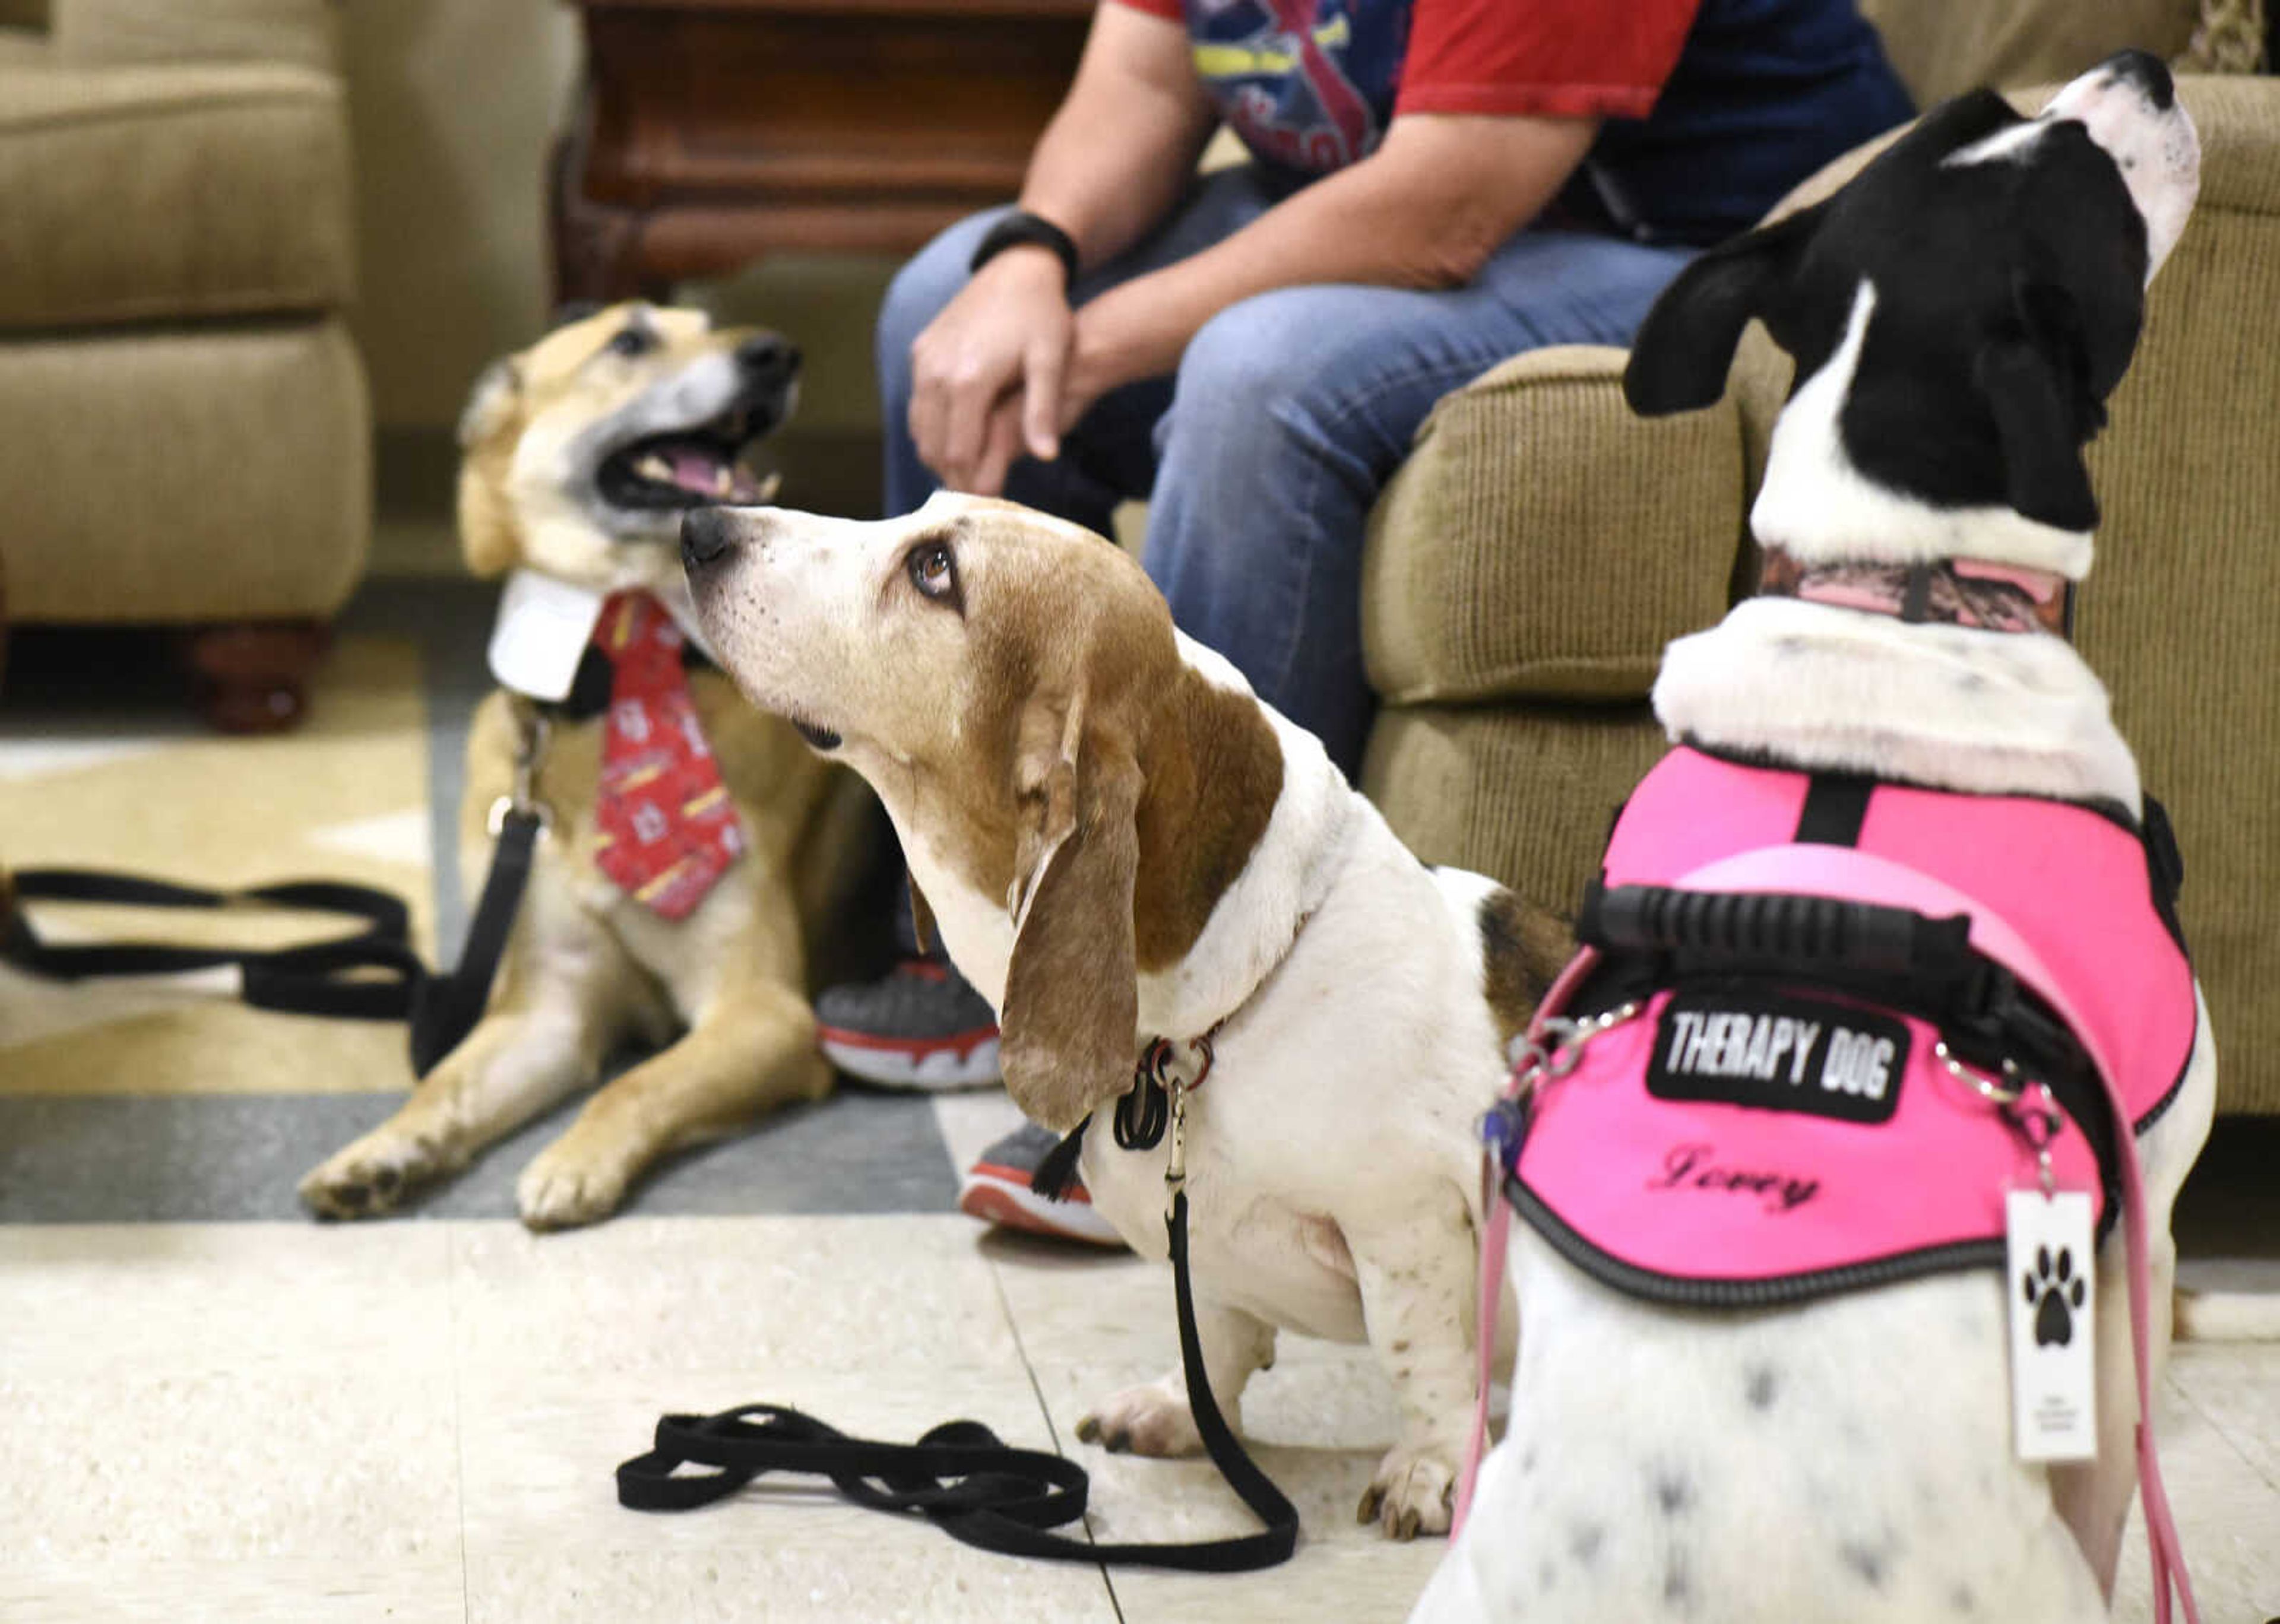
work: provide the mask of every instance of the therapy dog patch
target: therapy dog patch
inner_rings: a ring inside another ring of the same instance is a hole
[[[1714,1101],[1762,1109],[1806,1112],[1859,1123],[1883,1123],[1893,1117],[1910,1052],[1910,1033],[1903,1020],[1844,1004],[1750,989],[1682,991],[1663,1007],[1646,1079],[1649,1094],[1665,1100]]]

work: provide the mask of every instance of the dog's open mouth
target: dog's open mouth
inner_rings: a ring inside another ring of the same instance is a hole
[[[753,465],[759,442],[774,425],[776,415],[765,408],[744,404],[696,427],[643,437],[612,452],[603,461],[596,481],[602,498],[619,509],[669,510],[718,504],[750,505],[766,503],[773,496],[781,478]]]

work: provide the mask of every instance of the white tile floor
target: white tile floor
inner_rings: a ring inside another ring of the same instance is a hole
[[[1306,1541],[1292,1566],[1246,1579],[1099,1571],[999,1559],[806,1489],[759,1492],[683,1517],[642,1517],[615,1505],[611,1468],[643,1447],[657,1413],[766,1399],[797,1404],[852,1432],[902,1438],[957,1414],[986,1420],[1011,1443],[1076,1450],[1093,1474],[1096,1532],[1113,1539],[1207,1535],[1245,1526],[1205,1464],[1139,1461],[1073,1444],[1073,1422],[1091,1398],[1165,1369],[1174,1348],[1167,1276],[1132,1259],[990,1236],[965,1218],[625,1218],[592,1231],[537,1239],[503,1221],[4,1228],[0,1245],[0,1618],[19,1624],[130,1620],[625,1624],[629,1620],[1235,1620],[1401,1619],[1442,1545],[1390,1546],[1352,1522],[1352,1507],[1394,1426],[1388,1394],[1362,1352],[1292,1339],[1244,1406],[1262,1463],[1301,1506]],[[2169,1479],[2209,1624],[2250,1624],[2280,1612],[2280,1344],[2180,1347],[2163,1401]],[[2118,1612],[2146,1616],[2143,1549],[2132,1539]],[[957,1145],[991,1127],[985,1111],[953,1108],[944,1118]]]

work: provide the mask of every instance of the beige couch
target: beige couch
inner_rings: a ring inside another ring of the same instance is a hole
[[[229,624],[320,621],[337,609],[360,577],[370,529],[370,415],[363,370],[341,316],[353,292],[350,139],[335,6],[327,0],[0,0],[0,549],[6,552],[11,617],[19,622]],[[210,676],[289,659],[296,641],[239,634],[205,643]],[[265,714],[282,702],[258,695]]]
[[[1622,351],[1577,347],[1536,353],[1503,366],[1442,402],[1375,512],[1365,573],[1365,648],[1383,710],[1369,743],[1363,785],[1422,857],[1486,869],[1552,905],[1571,906],[1595,863],[1613,810],[1665,744],[1644,703],[1664,643],[1720,617],[1749,565],[1745,519],[1787,380],[1787,361],[1753,330],[1726,400],[1712,411],[1650,423],[1632,419],[1619,395]],[[2205,142],[2204,184],[2195,219],[2153,292],[2143,345],[2091,460],[2104,510],[2099,566],[2079,600],[2079,644],[2112,688],[2119,721],[2173,816],[2188,864],[2184,917],[2219,1032],[2222,1109],[2280,1113],[2280,80],[2187,75],[2179,85]],[[2247,54],[2184,0],[1873,0],[1866,7],[1922,104],[1978,83],[2054,83],[2122,45],[2236,58]]]

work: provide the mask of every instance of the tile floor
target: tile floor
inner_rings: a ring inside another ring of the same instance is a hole
[[[989,1234],[956,1214],[903,1213],[629,1216],[589,1231],[537,1239],[503,1220],[437,1218],[338,1228],[297,1221],[0,1226],[0,1618],[21,1624],[153,1620],[629,1624],[634,1620],[1399,1620],[1443,1547],[1385,1545],[1351,1511],[1394,1426],[1388,1393],[1361,1351],[1292,1339],[1244,1405],[1261,1462],[1300,1506],[1306,1538],[1293,1565],[1260,1576],[1209,1577],[1026,1564],[967,1550],[926,1527],[861,1512],[810,1488],[760,1489],[688,1516],[645,1518],[615,1505],[611,1468],[642,1448],[657,1413],[764,1399],[795,1404],[859,1434],[905,1438],[955,1414],[983,1419],[1012,1443],[1076,1451],[1093,1474],[1094,1533],[1113,1539],[1205,1536],[1246,1525],[1207,1465],[1111,1458],[1072,1440],[1088,1400],[1164,1369],[1172,1351],[1168,1276],[1138,1261]],[[2169,1482],[2211,1624],[2280,1613],[2280,1346],[2181,1347],[2163,1397]],[[1002,1096],[936,1102],[944,1146],[961,1155],[1005,1120]],[[2130,1545],[2119,1616],[2146,1616],[2143,1550]]]

